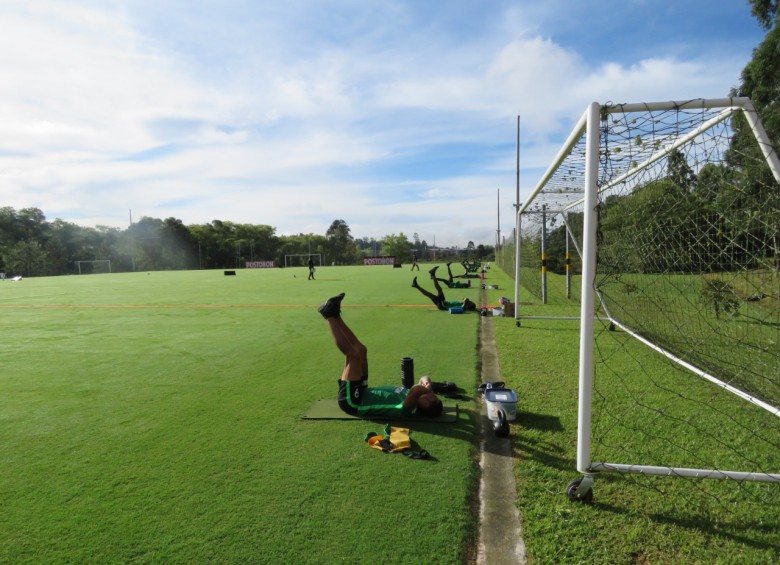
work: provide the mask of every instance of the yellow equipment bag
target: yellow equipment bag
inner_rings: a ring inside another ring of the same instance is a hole
[[[396,452],[400,452],[411,448],[410,431],[408,428],[400,428],[387,425],[385,428],[385,436],[372,433],[368,434],[366,440],[369,446],[387,453]]]

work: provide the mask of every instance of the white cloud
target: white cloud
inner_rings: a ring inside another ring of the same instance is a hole
[[[346,0],[334,3],[191,3],[129,1],[118,3],[33,1],[0,5],[0,191],[3,205],[41,208],[50,219],[57,217],[87,225],[126,225],[129,207],[135,216],[176,217],[191,225],[216,219],[270,224],[283,233],[323,233],[335,218],[345,219],[356,236],[392,233],[435,233],[439,244],[493,243],[497,187],[501,189],[509,231],[515,181],[515,117],[522,116],[522,182],[527,192],[557,151],[560,143],[591,100],[620,102],[725,95],[750,53],[675,55],[651,45],[636,61],[622,57],[626,39],[600,47],[599,53],[584,53],[575,41],[564,41],[547,3],[498,2],[493,10],[457,3],[445,15],[427,5],[409,2],[371,4]],[[456,143],[469,147],[451,158],[447,152]]]

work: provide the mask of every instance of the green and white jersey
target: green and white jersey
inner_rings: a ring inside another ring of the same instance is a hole
[[[390,417],[404,417],[409,415],[412,411],[404,409],[403,404],[410,390],[402,387],[386,386],[379,387],[366,387],[362,392],[359,403],[353,403],[352,398],[348,401],[352,407],[357,410],[357,415],[364,417],[371,417],[372,415]]]

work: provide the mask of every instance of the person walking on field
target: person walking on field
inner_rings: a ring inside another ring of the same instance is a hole
[[[315,268],[313,260],[314,259],[310,256],[309,260],[308,261],[308,265],[309,273],[308,280],[315,280],[314,274],[315,272]]]
[[[344,297],[344,292],[327,300],[318,310],[328,323],[331,334],[338,349],[345,355],[346,361],[338,387],[338,405],[345,413],[367,418],[376,417],[404,418],[413,415],[436,418],[443,412],[443,404],[433,390],[433,384],[427,376],[421,377],[420,382],[407,389],[400,386],[390,386],[368,387],[368,359],[367,348],[355,335],[341,317],[341,302]]]

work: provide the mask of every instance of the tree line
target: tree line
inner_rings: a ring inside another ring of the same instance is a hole
[[[218,220],[205,224],[187,225],[172,216],[165,220],[145,216],[125,229],[103,226],[85,227],[59,219],[48,221],[41,209],[2,207],[0,211],[0,272],[24,276],[47,276],[93,272],[93,264],[78,265],[81,261],[110,261],[111,272],[205,269],[227,269],[242,268],[249,261],[276,261],[277,265],[284,266],[286,255],[296,255],[296,265],[303,265],[310,254],[321,254],[324,263],[343,265],[359,264],[365,256],[383,255],[396,256],[400,262],[410,261],[414,252],[421,261],[437,253],[436,258],[456,257],[466,252],[470,257],[483,258],[491,256],[494,249],[470,242],[466,249],[433,249],[415,233],[411,240],[403,233],[386,235],[383,239],[353,238],[349,225],[342,219],[335,219],[324,234],[277,235],[275,227],[267,225],[247,224]]]

